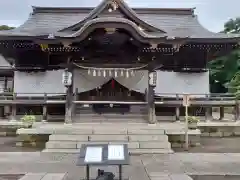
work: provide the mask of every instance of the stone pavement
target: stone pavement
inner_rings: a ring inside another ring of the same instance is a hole
[[[184,176],[184,174],[193,175],[240,175],[240,153],[202,153],[176,153],[172,154],[161,154],[149,155],[131,156],[131,165],[124,168],[125,177],[129,177],[133,180],[150,180],[148,179],[157,180],[165,180],[166,175],[170,177],[180,176]],[[76,159],[78,155],[74,154],[55,154],[45,153],[45,154],[38,152],[22,153],[0,153],[0,174],[25,174],[30,172],[33,173],[41,173],[45,172],[50,173],[61,173],[68,172],[68,179],[71,180],[79,179],[84,177],[84,167],[76,167]],[[103,169],[112,171],[116,173],[118,169],[115,167],[103,168]],[[96,173],[92,170],[91,177],[95,177]]]

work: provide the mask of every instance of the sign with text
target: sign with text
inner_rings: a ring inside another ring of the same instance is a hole
[[[124,152],[124,146],[122,145],[108,145],[108,160],[123,160],[125,159]]]
[[[72,83],[72,73],[67,71],[64,71],[62,77],[62,82],[64,86],[70,86]]]
[[[88,163],[96,163],[100,162],[98,163],[102,162],[102,155],[103,147],[87,147],[86,149],[86,153],[84,161]]]
[[[183,106],[189,106],[190,104],[190,95],[183,95]]]

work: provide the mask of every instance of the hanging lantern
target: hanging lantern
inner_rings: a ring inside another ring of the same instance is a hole
[[[96,76],[96,70],[93,71],[93,76]]]
[[[121,76],[124,76],[124,73],[122,69],[121,72]]]
[[[101,70],[98,70],[98,75],[100,78],[101,74]]]
[[[118,74],[116,69],[115,71],[115,75],[113,76],[118,77]]]
[[[103,76],[106,77],[106,70],[103,71]]]
[[[88,70],[88,75],[90,75],[91,74],[91,70],[89,68]]]
[[[131,76],[134,76],[134,71],[131,71]]]
[[[129,73],[130,72],[126,71],[126,77],[129,78]]]

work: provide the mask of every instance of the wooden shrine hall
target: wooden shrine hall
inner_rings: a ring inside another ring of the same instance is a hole
[[[204,97],[209,93],[209,74],[206,63],[216,57],[223,55],[238,47],[240,37],[236,35],[210,32],[200,24],[193,9],[147,8],[131,8],[122,0],[103,0],[96,8],[76,7],[33,7],[33,11],[24,24],[12,30],[0,31],[0,52],[10,63],[14,72],[14,92],[18,98],[23,98],[28,95],[36,99],[45,95],[49,98],[65,97],[64,103],[53,103],[44,110],[54,114],[63,113],[66,122],[71,123],[75,114],[80,114],[89,113],[95,114],[114,113],[128,114],[133,111],[141,113],[144,108],[150,123],[155,123],[155,115],[161,115],[161,113],[175,115],[175,106],[154,102],[162,97],[169,98],[181,97],[187,93],[197,97]],[[23,110],[19,110],[24,106],[12,108],[17,113],[27,113],[29,108],[42,114],[42,104],[29,105]],[[71,83],[66,87],[62,82],[62,76],[65,71],[72,74]],[[154,84],[149,83],[149,76],[155,74]]]

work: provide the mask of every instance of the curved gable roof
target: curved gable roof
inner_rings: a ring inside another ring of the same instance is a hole
[[[114,1],[123,13],[130,19],[134,22],[140,25],[141,25],[141,27],[149,31],[156,32],[160,32],[164,33],[166,32],[154,26],[147,23],[138,17],[138,16],[134,11],[134,10],[129,7],[123,0],[117,0],[119,1]],[[88,14],[84,19],[73,25],[63,29],[61,31],[72,29],[74,29],[84,24],[88,21],[93,19],[100,15],[108,6],[112,2],[114,2],[111,0],[103,0],[99,5]]]

